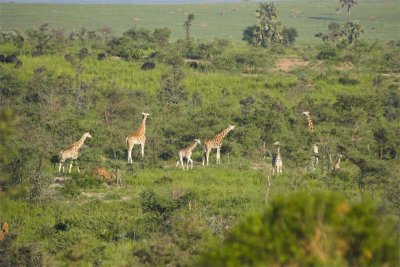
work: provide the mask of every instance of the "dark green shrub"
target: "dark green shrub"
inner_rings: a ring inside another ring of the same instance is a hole
[[[323,193],[299,193],[289,197],[285,196],[272,201],[263,215],[253,215],[231,232],[222,244],[215,244],[201,257],[200,266],[207,266],[317,266],[339,265],[344,266],[369,266],[396,265],[399,247],[396,239],[394,222],[379,214],[379,210],[369,203],[363,203],[351,204],[342,197]]]
[[[352,79],[348,77],[340,77],[338,80],[340,84],[344,85],[348,86],[346,85],[351,85],[351,86],[359,84],[359,81],[355,79]]]
[[[326,59],[334,59],[337,55],[336,49],[332,47],[325,47],[318,53],[317,58],[317,59],[321,60]]]

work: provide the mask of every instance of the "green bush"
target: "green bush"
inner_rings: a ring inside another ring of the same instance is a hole
[[[254,215],[235,228],[221,244],[213,244],[208,251],[203,254],[200,262],[200,266],[285,266],[289,265],[310,266],[380,266],[384,265],[395,266],[398,258],[399,246],[396,239],[394,222],[380,214],[378,209],[369,203],[363,203],[351,204],[343,198],[332,194],[320,193],[298,193],[289,197],[283,197],[275,199],[262,215]]]

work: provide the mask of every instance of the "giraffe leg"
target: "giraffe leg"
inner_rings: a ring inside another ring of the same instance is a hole
[[[61,172],[62,164],[60,161],[59,166],[59,172],[58,170],[59,174]]]
[[[217,165],[221,164],[220,163],[220,149],[221,148],[217,147],[216,162]]]
[[[71,173],[71,172],[73,161],[71,161],[69,169],[69,173]]]
[[[144,148],[145,144],[144,141],[141,145],[141,157],[144,158]]]
[[[133,145],[129,145],[128,150],[128,163],[132,163],[132,153]]]
[[[190,157],[189,159],[191,164],[191,171],[193,168],[193,161]]]
[[[209,158],[211,150],[212,149],[207,149],[206,156],[206,161],[207,167],[209,164]]]

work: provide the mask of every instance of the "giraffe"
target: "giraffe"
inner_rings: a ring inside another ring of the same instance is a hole
[[[107,182],[109,182],[113,180],[113,177],[111,173],[104,167],[96,167],[93,172],[93,176],[99,177],[103,180]]]
[[[278,146],[277,149],[275,156],[272,159],[272,174],[274,175],[276,170],[278,175],[281,174],[282,174],[282,166],[283,166],[282,162],[282,158],[280,152],[279,141],[278,141],[273,144]]]
[[[314,126],[312,121],[311,116],[309,111],[304,111],[303,114],[304,115],[307,117],[308,125],[309,130],[312,132],[314,131]]]
[[[195,139],[193,144],[179,151],[178,156],[179,154],[179,160],[177,161],[176,168],[180,163],[182,166],[183,170],[185,170],[183,161],[183,157],[187,159],[187,171],[189,166],[189,161],[191,164],[191,169],[193,169],[193,161],[191,158],[192,152],[196,147],[197,145],[201,143],[199,139]]]
[[[151,115],[150,114],[142,112],[143,118],[140,127],[134,132],[128,135],[126,139],[126,142],[128,146],[128,163],[133,163],[132,158],[132,150],[135,144],[136,145],[141,145],[141,156],[143,159],[144,155],[144,148],[146,140],[145,131],[146,133],[146,122],[147,116]]]
[[[338,158],[334,163],[332,167],[332,171],[334,171],[334,172],[339,170],[340,168],[340,163],[342,156],[341,154],[338,154]]]
[[[71,161],[69,169],[69,173],[71,173],[71,171],[73,162],[74,160],[78,171],[79,172],[80,172],[79,167],[76,163],[77,163],[77,159],[79,155],[79,151],[84,144],[85,140],[88,138],[92,138],[92,137],[89,132],[87,132],[83,134],[83,135],[77,142],[73,143],[71,147],[70,148],[61,150],[60,153],[59,172],[61,172],[61,168],[63,173],[64,171],[64,164],[67,159],[71,159]]]
[[[228,127],[211,139],[204,142],[204,152],[203,161],[202,163],[204,167],[205,161],[208,167],[209,160],[209,156],[212,149],[215,148],[217,149],[216,162],[216,164],[220,164],[220,149],[222,145],[222,141],[225,136],[232,130],[236,127],[233,125],[229,125]]]
[[[9,227],[8,223],[4,222],[5,223],[0,223],[0,241],[4,239],[5,235],[7,235],[9,231]]]

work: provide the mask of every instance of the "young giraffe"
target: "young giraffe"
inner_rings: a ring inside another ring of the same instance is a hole
[[[272,171],[274,176],[275,172],[276,171],[278,175],[281,174],[282,174],[282,166],[283,166],[282,162],[282,158],[280,152],[280,147],[278,146],[277,149],[275,156],[272,159]],[[279,141],[277,142],[275,142],[274,145],[275,145],[279,145]]]
[[[308,125],[309,130],[312,132],[314,131],[314,126],[312,121],[311,116],[309,111],[304,111],[303,114],[307,117]]]
[[[334,171],[334,172],[339,170],[340,168],[340,163],[342,156],[341,154],[338,154],[338,158],[334,163],[332,167],[332,171]]]
[[[187,169],[188,171],[189,161],[191,164],[191,169],[193,169],[193,161],[191,158],[192,152],[196,147],[197,145],[201,143],[199,139],[195,139],[193,144],[192,144],[186,148],[183,149],[179,151],[179,160],[177,161],[176,168],[180,163],[182,166],[183,170],[185,170],[183,161],[183,157],[187,159]]]
[[[74,160],[78,171],[79,172],[80,172],[79,167],[77,164],[77,159],[79,155],[79,151],[84,144],[86,138],[92,138],[92,137],[89,132],[86,132],[77,142],[73,143],[71,147],[70,148],[61,150],[60,155],[59,172],[61,172],[61,168],[62,168],[62,172],[64,172],[64,164],[67,159],[71,159],[71,161],[69,169],[69,173],[71,173],[71,171],[73,162]]]
[[[144,155],[144,148],[146,140],[145,131],[146,133],[146,122],[147,116],[151,115],[150,114],[142,112],[143,118],[140,127],[134,132],[128,135],[126,139],[126,142],[128,146],[128,163],[133,163],[132,158],[132,150],[135,144],[140,145],[141,145],[141,156],[143,159]]]
[[[220,149],[222,145],[222,141],[225,136],[232,130],[236,127],[232,125],[229,125],[228,128],[224,129],[221,133],[217,134],[215,137],[209,140],[205,141],[204,146],[204,151],[203,161],[202,163],[204,167],[205,161],[208,167],[209,160],[209,156],[212,149],[215,148],[217,149],[216,162],[216,164],[220,164]]]

